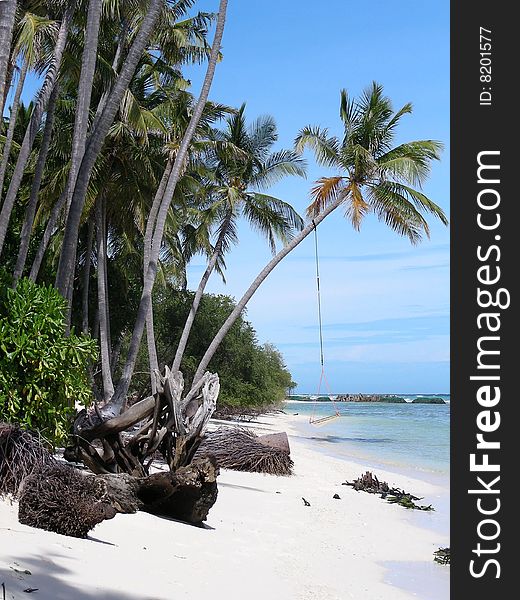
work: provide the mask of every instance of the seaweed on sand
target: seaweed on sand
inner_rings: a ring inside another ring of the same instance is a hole
[[[382,482],[372,473],[368,471],[353,482],[346,482],[342,484],[353,487],[357,491],[364,491],[373,494],[380,494],[382,499],[386,499],[389,503],[396,503],[405,508],[426,511],[432,511],[435,509],[430,505],[426,506],[417,504],[415,502],[423,499],[414,495],[399,488],[391,488],[387,482]]]

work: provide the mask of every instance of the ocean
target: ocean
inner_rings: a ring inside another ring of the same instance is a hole
[[[449,473],[450,439],[450,395],[434,395],[444,399],[447,404],[411,404],[418,395],[397,394],[408,400],[406,404],[377,403],[373,402],[339,402],[335,404],[342,416],[321,426],[317,426],[306,422],[300,425],[300,435],[316,444],[323,450],[339,458],[344,457],[374,467],[408,473],[413,476],[430,480],[447,480]],[[312,415],[316,418],[334,414],[334,408],[331,402],[300,402],[288,400],[284,409],[288,414]]]
[[[321,426],[313,425],[306,420],[297,424],[298,435],[318,450],[333,456],[360,464],[360,475],[369,469],[377,475],[379,469],[424,480],[437,486],[434,494],[424,498],[424,504],[431,504],[436,508],[434,512],[406,511],[407,517],[417,526],[432,529],[439,535],[439,547],[449,546],[450,524],[449,482],[450,434],[450,395],[434,394],[446,400],[447,404],[411,404],[414,398],[433,394],[419,394],[415,395],[395,394],[406,399],[407,404],[340,402],[335,404],[342,416]],[[405,563],[389,561],[383,564],[387,570],[385,581],[409,592],[419,600],[443,600],[449,598],[449,567],[439,565],[433,561],[433,556],[427,560]],[[318,417],[334,414],[334,408],[331,402],[286,401],[284,408],[286,413]],[[390,483],[398,485],[399,478]]]

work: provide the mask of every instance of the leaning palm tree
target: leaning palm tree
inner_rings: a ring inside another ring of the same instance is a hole
[[[130,343],[127,357],[118,386],[112,399],[104,408],[107,415],[116,415],[120,413],[126,397],[135,366],[139,347],[149,312],[152,292],[155,282],[160,251],[162,244],[167,218],[177,185],[185,168],[191,143],[198,126],[208,99],[218,59],[225,25],[228,0],[220,0],[214,35],[206,72],[201,88],[199,96],[177,152],[158,209],[153,215],[150,229],[153,233],[148,265],[144,279],[142,294]]]
[[[398,233],[407,237],[415,245],[425,235],[429,237],[429,227],[423,213],[428,213],[447,225],[447,219],[441,208],[429,199],[420,189],[429,174],[432,161],[439,159],[442,145],[434,140],[413,141],[393,147],[396,129],[402,117],[412,112],[411,103],[394,112],[390,99],[384,96],[382,86],[374,82],[358,99],[351,99],[345,90],[341,91],[340,116],[343,126],[342,139],[329,135],[327,130],[308,126],[301,130],[295,142],[296,150],[312,149],[319,164],[326,167],[337,169],[338,175],[320,178],[312,190],[312,202],[306,212],[311,222],[286,245],[262,270],[242,297],[209,346],[195,374],[193,384],[197,384],[227,332],[261,284],[281,260],[299,244],[336,208],[343,206],[347,217],[355,229],[359,229],[364,216],[371,213]]]
[[[294,232],[303,228],[303,220],[289,204],[277,198],[261,192],[273,183],[289,175],[305,176],[305,162],[293,151],[283,150],[276,152],[270,152],[278,137],[274,120],[268,116],[259,119],[248,128],[246,124],[244,103],[236,113],[228,118],[226,130],[215,132],[216,139],[209,157],[208,172],[213,175],[209,195],[211,204],[208,210],[215,220],[217,237],[213,251],[199,284],[177,348],[172,367],[173,372],[179,370],[191,329],[206,285],[219,260],[237,239],[236,228],[237,219],[242,216],[267,239],[274,255],[276,251],[276,238],[286,245],[292,238]]]

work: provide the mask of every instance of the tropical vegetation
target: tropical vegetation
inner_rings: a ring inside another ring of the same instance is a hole
[[[221,0],[215,13],[197,12],[197,0],[13,0],[3,2],[0,25],[0,100],[4,116],[0,137],[0,254],[5,276],[0,355],[0,419],[13,418],[18,410],[26,423],[48,430],[50,423],[31,409],[36,397],[46,398],[37,411],[48,411],[57,424],[51,435],[59,439],[74,402],[95,401],[95,413],[101,421],[118,418],[131,401],[158,394],[158,373],[183,372],[185,409],[202,387],[207,369],[220,375],[220,401],[232,405],[267,405],[295,385],[275,348],[258,344],[253,328],[243,317],[247,303],[276,265],[339,206],[350,224],[357,230],[369,212],[415,244],[430,233],[427,216],[447,223],[442,210],[420,190],[434,161],[440,158],[441,144],[430,139],[394,144],[400,119],[412,112],[410,103],[395,111],[380,85],[374,83],[357,99],[343,90],[340,95],[341,137],[336,137],[320,126],[305,126],[297,135],[293,148],[279,149],[276,123],[269,115],[250,120],[245,105],[233,108],[208,97],[220,59],[228,2]],[[274,256],[238,301],[204,294],[210,276],[225,276],[227,254],[238,241],[238,222],[245,221],[265,238]],[[305,222],[287,202],[270,194],[270,187],[283,177],[305,177],[304,149],[311,149],[318,164],[337,173],[320,178],[313,187]],[[139,420],[150,417],[144,457],[166,440],[157,425],[172,426],[160,410],[143,401]],[[19,326],[25,309],[46,334],[28,345]],[[205,259],[205,270],[194,292],[187,291],[187,267],[195,257]],[[185,75],[186,65],[204,65],[205,74],[199,95],[195,97]],[[27,360],[59,374],[58,378],[23,380]],[[12,324],[6,313],[10,301],[20,308]],[[36,81],[39,85],[29,104],[23,101]],[[31,302],[41,307],[41,312],[30,313]],[[65,368],[70,381],[60,378]]]

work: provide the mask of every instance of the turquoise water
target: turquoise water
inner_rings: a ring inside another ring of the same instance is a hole
[[[406,471],[410,473],[438,476],[444,479],[449,473],[450,417],[450,404],[439,405],[417,404],[355,403],[335,403],[343,416],[318,427],[307,422],[300,425],[300,434],[305,438],[318,444],[323,450],[338,457],[361,460],[374,466],[382,466]],[[335,413],[331,402],[294,402],[288,401],[285,406],[285,411],[290,414],[313,415],[317,418]],[[401,395],[410,402],[417,395]],[[438,395],[449,402],[449,395]]]

